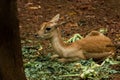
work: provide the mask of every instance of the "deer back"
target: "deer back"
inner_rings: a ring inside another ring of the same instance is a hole
[[[84,51],[92,53],[92,52],[96,53],[101,52],[108,52],[112,51],[112,52],[116,49],[113,47],[109,47],[106,45],[113,45],[113,44],[110,38],[107,37],[101,33],[100,33],[97,31],[93,31],[90,33],[84,38],[76,42],[75,44],[77,44],[79,48],[84,50]]]

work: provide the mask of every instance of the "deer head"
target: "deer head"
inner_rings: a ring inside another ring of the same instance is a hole
[[[38,32],[36,36],[39,37],[46,39],[48,39],[52,37],[53,36],[53,32],[56,30],[59,25],[58,23],[57,23],[60,17],[60,14],[58,14],[52,18],[49,22],[45,22],[39,27],[41,28]]]

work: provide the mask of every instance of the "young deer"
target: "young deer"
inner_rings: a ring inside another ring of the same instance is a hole
[[[51,42],[53,47],[57,54],[58,55],[53,55],[52,58],[56,57],[60,57],[60,59],[57,59],[61,62],[75,61],[81,59],[87,59],[91,58],[96,59],[100,59],[105,58],[109,56],[113,56],[114,54],[114,47],[107,47],[107,45],[113,45],[113,44],[110,39],[101,33],[97,32],[98,31],[93,31],[88,34],[85,38],[78,40],[77,41],[72,43],[69,45],[65,43],[64,42],[61,37],[61,34],[59,28],[60,25],[57,23],[59,19],[60,15],[58,13],[56,16],[52,18],[49,22],[44,22],[41,26],[41,28],[37,34],[38,34],[37,36],[45,39],[49,39]]]

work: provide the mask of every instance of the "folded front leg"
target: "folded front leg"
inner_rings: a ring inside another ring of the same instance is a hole
[[[52,61],[53,60],[60,57],[58,56],[60,55],[55,54],[51,56]]]
[[[72,58],[61,58],[57,60],[60,62],[70,62],[80,60],[80,58],[76,57]]]

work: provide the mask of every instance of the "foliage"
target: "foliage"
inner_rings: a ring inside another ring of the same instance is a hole
[[[70,38],[70,39],[66,42],[71,43],[83,38],[80,34],[74,34],[74,36]]]
[[[34,46],[36,47],[30,46],[25,46],[22,48],[24,61],[25,73],[28,80],[78,80],[83,79],[96,80],[105,79],[109,78],[110,74],[117,73],[119,72],[120,74],[120,71],[113,70],[110,68],[110,64],[111,65],[115,64],[113,63],[120,64],[119,62],[115,61],[114,60],[109,58],[104,61],[103,62],[101,65],[98,64],[93,61],[92,59],[88,60],[82,60],[74,62],[68,63],[61,63],[54,60],[54,61],[50,59],[51,54],[50,53],[47,55],[41,55],[37,54],[39,49],[42,46]]]
[[[99,32],[105,34],[109,31],[108,30],[107,28],[100,28]]]
[[[116,64],[120,64],[120,62],[113,60],[115,59],[108,58],[101,63],[101,65],[100,65],[96,63],[91,59],[87,60],[82,60],[74,62],[68,63],[61,63],[54,60],[54,61],[50,59],[51,54],[43,55],[43,54],[38,51],[40,51],[42,50],[42,46],[40,45],[38,46],[23,46],[22,50],[24,59],[24,63],[26,78],[27,76],[28,80],[81,80],[79,79],[84,80],[88,79],[91,80],[99,80],[108,79],[110,75],[110,74],[119,73],[120,73],[120,71],[113,70],[109,67],[112,65]],[[84,38],[81,35],[77,34],[74,35],[74,36],[70,38],[67,42],[69,43],[76,42],[74,41]],[[100,30],[101,33],[105,33],[106,31],[103,29]]]

